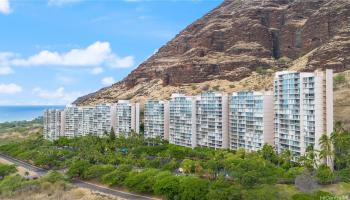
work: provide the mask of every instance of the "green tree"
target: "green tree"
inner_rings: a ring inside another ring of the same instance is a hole
[[[68,180],[64,177],[64,175],[56,171],[49,171],[48,174],[47,174],[40,180],[46,181],[51,183],[55,183],[59,181],[64,181]]]
[[[350,143],[350,133],[349,131],[345,131],[341,122],[336,122],[334,128],[334,129],[331,135],[331,140],[333,144],[334,150],[334,154],[335,168],[336,170],[340,170],[346,168],[350,168],[350,147],[349,149]]]
[[[116,136],[113,126],[110,131],[109,137],[110,141],[115,141],[116,137]]]
[[[264,159],[269,161],[273,163],[278,163],[278,158],[275,150],[272,146],[268,144],[264,144],[264,145],[261,151],[260,152],[261,154]]]
[[[323,164],[321,165],[320,165],[316,172],[316,177],[318,181],[320,184],[324,184],[331,183],[333,181],[334,177],[334,175],[332,171],[327,165]]]
[[[278,191],[275,187],[271,186],[260,186],[255,188],[249,189],[244,191],[243,198],[241,199],[250,200],[280,200],[281,198],[278,193]]]
[[[292,163],[292,154],[290,150],[288,149],[284,149],[281,154],[280,157],[279,165],[283,168],[285,169],[289,169],[291,167]]]
[[[102,180],[102,182],[111,186],[116,185],[122,186],[124,180],[128,177],[129,173],[132,169],[132,167],[131,165],[127,165],[123,164],[121,165],[120,165],[113,171],[107,174],[103,175]]]
[[[291,167],[293,168],[289,168],[287,172],[286,171],[284,178],[285,176],[286,181],[290,183],[294,183],[296,177],[302,174],[305,169],[304,167]]]
[[[68,176],[72,178],[75,177],[82,177],[84,172],[92,165],[87,161],[85,160],[79,160],[74,162],[69,166],[69,168],[67,174]]]
[[[143,136],[144,132],[144,123],[140,123],[140,128],[139,126],[140,134],[142,134]]]
[[[343,168],[345,169],[341,169],[338,173],[340,180],[344,182],[350,183],[350,168]]]
[[[100,178],[104,175],[109,173],[115,169],[112,165],[93,165],[88,168],[84,170],[82,178],[86,179],[87,180],[98,178]]]
[[[207,195],[207,199],[212,200],[239,200],[241,199],[241,195],[240,193],[241,189],[239,186],[233,185],[226,181],[225,181],[224,177],[220,177],[210,185],[208,194]]]
[[[155,182],[155,178],[156,176],[159,172],[159,170],[153,169],[147,169],[141,172],[130,172],[127,178],[125,179],[124,184],[126,186],[132,190],[137,192],[141,192],[152,193],[153,191],[153,186]]]
[[[331,139],[327,134],[323,134],[320,138],[319,140],[320,148],[320,154],[319,152],[320,159],[323,159],[325,164],[333,167],[333,156],[332,143]],[[333,170],[333,168],[330,169]]]
[[[204,180],[194,176],[185,176],[180,178],[180,185],[179,192],[180,198],[178,199],[185,200],[205,200],[207,199],[208,187],[209,186],[208,181]]]
[[[9,194],[22,186],[24,180],[23,179],[20,175],[17,174],[13,176],[7,176],[1,181],[0,182],[0,194]]]
[[[164,170],[173,171],[177,169],[177,167],[178,169],[180,165],[179,164],[174,157],[173,159],[172,159],[168,162],[161,168]]]
[[[193,172],[195,167],[195,162],[189,159],[184,159],[181,164],[181,168],[183,169],[184,173],[189,174]]]
[[[240,183],[244,186],[248,188],[256,186],[260,184],[271,184],[275,183],[282,173],[281,169],[276,167],[272,163],[261,158],[257,156],[251,156],[244,159],[239,159],[234,161],[229,170],[230,175],[236,179]]]
[[[153,187],[155,194],[161,195],[165,197],[169,200],[175,200],[179,199],[179,192],[180,182],[178,177],[171,175],[167,175],[169,176],[157,176],[156,179],[155,183]]]
[[[12,165],[2,164],[0,162],[0,180],[4,178],[6,176],[14,173],[18,171],[17,170],[15,166],[16,165]]]
[[[299,158],[299,161],[302,166],[306,167],[309,171],[313,171],[317,165],[317,156],[316,151],[315,151],[313,146],[311,145],[309,146],[308,146],[304,155]]]

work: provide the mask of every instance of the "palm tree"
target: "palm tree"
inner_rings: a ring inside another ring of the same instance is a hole
[[[311,145],[309,145],[306,149],[306,151],[304,155],[299,158],[299,162],[310,171],[313,171],[316,167],[317,169],[317,156],[316,151],[315,151],[313,146]]]
[[[323,159],[325,164],[328,165],[333,171],[333,157],[332,142],[331,138],[326,134],[324,134],[320,137],[319,141],[320,147],[320,154],[319,152],[320,159]]]
[[[291,151],[288,149],[284,149],[280,155],[280,160],[278,164],[279,166],[281,162],[283,168],[288,169],[291,167],[292,155]]]
[[[341,122],[336,122],[334,129],[331,135],[331,140],[333,145],[334,151],[334,164],[336,169],[340,169],[345,168],[350,166],[349,157],[350,152],[348,151],[350,144],[350,132],[346,131],[343,127]]]

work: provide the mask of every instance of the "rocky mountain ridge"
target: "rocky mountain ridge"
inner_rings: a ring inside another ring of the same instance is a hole
[[[166,44],[156,53],[128,75],[125,79],[109,87],[77,99],[75,103],[79,105],[95,104],[105,102],[115,102],[120,99],[129,99],[141,102],[148,98],[161,99],[166,99],[174,92],[182,92],[190,94],[195,94],[207,89],[229,92],[245,89],[263,90],[271,88],[273,73],[280,70],[312,71],[316,69],[332,68],[336,72],[342,72],[350,70],[350,0],[226,0],[220,5],[190,25],[182,31],[173,39]]]

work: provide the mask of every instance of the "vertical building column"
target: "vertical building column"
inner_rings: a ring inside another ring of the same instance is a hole
[[[136,108],[135,104],[131,104],[131,129],[135,131],[136,133]]]
[[[229,147],[229,98],[228,94],[223,94],[222,97],[222,148],[224,149],[228,149]]]
[[[333,70],[331,69],[326,69],[325,82],[326,86],[325,87],[326,91],[325,93],[326,99],[325,103],[326,111],[326,130],[328,135],[330,136],[330,135],[333,131],[333,125],[334,119],[333,115],[334,115],[333,109],[334,103],[333,98]]]
[[[136,129],[134,129],[136,133],[140,133],[140,105],[139,103],[135,103],[134,105],[135,109],[135,125],[134,123],[135,128]]]
[[[274,98],[272,92],[265,92],[263,96],[263,140],[265,144],[268,144],[274,146],[274,135],[275,137],[274,128]]]
[[[65,135],[66,120],[65,115],[65,110],[62,110],[61,113],[61,124],[60,137],[64,137]]]
[[[325,128],[324,123],[325,125],[325,115],[326,111],[324,105],[325,98],[324,77],[324,73],[322,72],[316,72],[314,78],[315,87],[314,85],[315,100],[314,104],[315,108],[315,142],[314,149],[316,150],[320,150],[319,140],[326,130],[323,128]]]
[[[190,132],[192,132],[191,139],[192,148],[195,148],[197,146],[197,142],[196,125],[196,99],[195,97],[191,97],[192,103],[192,110],[191,125],[192,125],[191,127],[192,131]]]
[[[164,103],[164,138],[165,140],[169,140],[169,124],[170,118],[169,111],[170,113],[169,107],[169,103],[170,102],[166,101]]]
[[[116,117],[117,118],[116,116],[117,108],[116,104],[112,104],[111,107],[110,112],[111,112],[110,116],[111,114],[111,126],[114,130],[114,131],[117,135],[117,121]]]
[[[304,155],[307,147],[305,145],[305,136],[304,119],[304,90],[303,83],[304,85],[303,79],[303,75],[301,72],[299,75],[299,87],[300,91],[299,93],[300,101],[300,105],[299,109],[300,109],[299,115],[300,133],[300,142],[299,140],[300,146],[300,154],[303,155]],[[289,137],[289,142],[291,142],[290,139]]]

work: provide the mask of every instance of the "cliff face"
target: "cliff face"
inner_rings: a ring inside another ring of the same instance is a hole
[[[177,91],[193,94],[208,89],[214,89],[229,92],[242,89],[268,89],[271,85],[273,72],[284,69],[294,69],[304,71],[311,71],[318,68],[331,68],[338,72],[342,72],[350,69],[350,0],[226,0],[216,8],[180,32],[175,38],[159,49],[157,53],[143,63],[123,80],[109,87],[80,98],[75,103],[80,105],[93,104],[104,102],[114,102],[120,99],[129,99],[141,101],[147,98],[168,98],[171,93]]]

